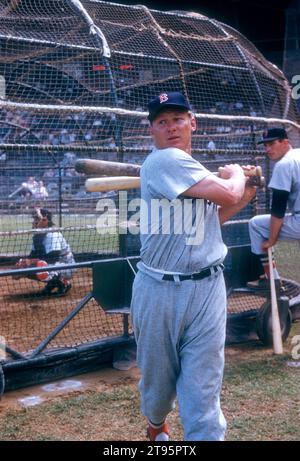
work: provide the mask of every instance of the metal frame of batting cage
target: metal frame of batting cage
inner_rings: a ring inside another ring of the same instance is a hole
[[[130,258],[122,258],[104,259],[67,265],[48,265],[47,271],[64,269],[93,268],[93,287],[72,310],[38,345],[31,353],[22,353],[17,351],[5,344],[0,344],[0,349],[4,354],[8,353],[13,360],[0,360],[0,397],[4,391],[43,382],[93,370],[104,364],[112,363],[112,351],[114,347],[134,344],[134,337],[129,331],[129,301],[132,293],[126,289],[133,284],[126,284],[126,278],[121,278],[119,288],[119,298],[117,303],[115,297],[113,301],[116,305],[112,306],[108,298],[107,289],[103,298],[102,287],[97,286],[97,276],[100,266],[105,266],[106,277],[110,278],[111,270],[115,271],[116,265],[124,265],[124,260],[134,275],[133,265],[138,259],[133,257]],[[47,346],[86,305],[93,298],[97,301],[99,308],[103,308],[107,314],[123,314],[123,335],[102,339],[78,346],[61,348],[57,350],[44,351]],[[0,276],[11,276],[17,273],[24,276],[42,272],[46,268],[33,268],[0,271]],[[105,306],[100,305],[99,296],[103,301]],[[128,302],[124,307],[125,297]]]

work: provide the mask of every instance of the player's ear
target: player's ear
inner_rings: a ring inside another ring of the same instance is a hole
[[[191,126],[192,132],[195,132],[197,128],[197,124],[195,116],[192,113],[191,115]]]
[[[289,145],[289,139],[285,139],[284,138],[283,143],[285,147]]]

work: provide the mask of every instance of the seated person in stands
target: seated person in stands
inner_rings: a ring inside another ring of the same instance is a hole
[[[41,200],[45,200],[49,195],[47,190],[43,182],[44,181],[38,181],[37,187],[35,188],[34,195],[33,194],[34,199]]]
[[[56,176],[55,170],[52,168],[50,168],[46,170],[43,175],[44,178],[52,178]]]
[[[38,272],[32,275],[17,275],[15,278],[27,277],[38,281],[46,283],[45,287],[40,293],[41,295],[52,296],[64,296],[71,288],[71,281],[74,269],[65,269],[48,272],[47,265],[66,264],[73,264],[75,261],[69,245],[61,233],[57,231],[51,232],[46,230],[54,226],[52,219],[52,214],[49,210],[42,208],[35,208],[33,215],[33,229],[45,229],[45,232],[41,232],[33,234],[33,241],[31,253],[26,259],[20,259],[16,266],[17,268],[40,267],[45,266],[45,272]]]
[[[36,182],[35,177],[31,176],[30,176],[27,181],[22,183],[21,188],[21,194],[23,197],[30,198],[34,195],[36,188],[38,185],[37,180]]]

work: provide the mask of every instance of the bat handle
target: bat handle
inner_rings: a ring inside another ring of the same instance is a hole
[[[262,170],[261,166],[252,166],[249,170],[247,166],[242,166],[243,172],[244,170],[244,175],[248,177],[250,176],[251,178],[252,176],[261,177],[262,175]]]
[[[261,166],[252,166],[250,170],[249,167],[245,166],[244,167],[242,166],[244,174],[248,178],[248,185],[259,187],[261,187],[261,188],[265,186],[265,179],[262,175],[262,170]],[[219,175],[222,171],[224,167],[219,167],[218,172],[215,174]]]
[[[241,166],[241,167],[243,170],[244,174],[246,177],[250,177],[254,176],[261,177],[262,175],[262,168],[259,166],[254,166],[250,165],[248,166]],[[220,174],[224,169],[225,168],[221,166],[218,170],[218,174]]]

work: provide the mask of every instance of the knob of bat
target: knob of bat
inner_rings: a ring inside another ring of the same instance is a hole
[[[256,166],[256,175],[260,177],[262,177],[262,170],[261,166]]]

